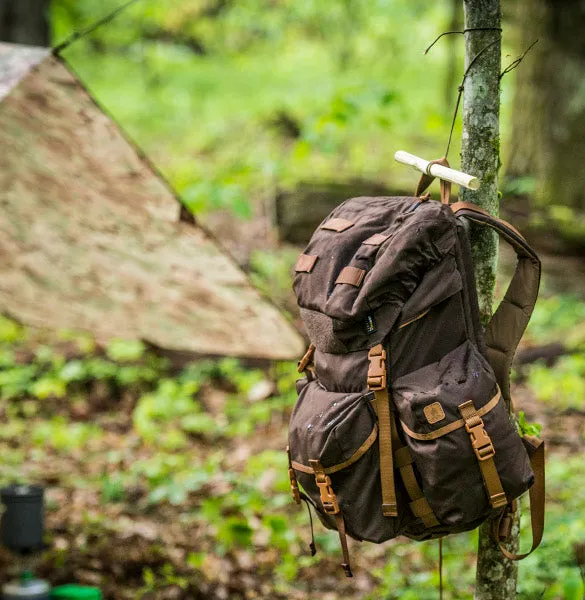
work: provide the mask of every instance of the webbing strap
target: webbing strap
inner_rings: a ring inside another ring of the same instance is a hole
[[[304,492],[299,492],[299,496],[302,501],[304,501],[306,506],[309,517],[310,523],[311,541],[309,545],[311,556],[315,556],[317,551],[315,542],[314,531],[313,519],[311,511],[311,506],[315,507],[314,506],[312,501]]]
[[[398,468],[403,482],[411,501],[409,505],[414,516],[421,519],[425,527],[429,528],[439,525],[438,521],[423,493],[419,485],[412,465],[414,461],[410,452],[409,448],[401,443],[394,421],[392,421],[392,428],[394,441],[393,442],[396,449],[394,454],[396,467]]]
[[[335,515],[336,523],[340,540],[342,551],[344,561],[341,566],[342,566],[345,572],[346,577],[353,577],[351,567],[345,527],[345,522],[341,511]]]
[[[343,567],[347,577],[352,577],[347,538],[345,523],[336,495],[331,486],[331,479],[324,471],[323,467],[320,461],[312,458],[309,462],[315,473],[315,480],[319,490],[321,502],[323,509],[326,514],[334,516],[339,536],[344,561],[341,566]]]
[[[458,406],[459,411],[465,422],[465,428],[469,435],[477,459],[492,508],[503,508],[507,503],[507,499],[494,461],[495,451],[491,439],[485,430],[483,421],[479,415],[471,400],[470,400]]]
[[[382,496],[382,512],[384,516],[394,517],[398,515],[394,476],[392,445],[392,415],[390,409],[390,399],[387,387],[386,366],[386,352],[381,343],[370,349],[368,356],[370,363],[367,378],[367,384],[369,389],[374,392],[375,400],[375,407],[378,418],[379,432],[378,436],[380,460],[380,472]]]
[[[510,560],[520,560],[531,554],[539,545],[542,539],[544,530],[545,506],[545,446],[543,441],[536,438],[525,436],[524,439],[535,449],[530,457],[532,467],[535,477],[534,483],[529,491],[531,517],[532,543],[531,549],[527,552],[522,554],[515,554],[508,551],[503,545],[501,540],[496,537],[501,552]],[[501,517],[496,522],[497,527],[496,532],[499,531],[501,521],[505,514],[503,510]]]
[[[516,349],[529,321],[538,295],[541,272],[541,263],[536,254],[523,237],[512,225],[503,220],[493,216],[483,209],[471,203],[457,202],[450,206],[455,215],[465,217],[476,223],[490,227],[499,233],[515,250],[518,261],[515,271],[505,295],[486,328],[484,336],[487,348],[487,355],[505,400],[511,405],[510,386],[510,370]]]

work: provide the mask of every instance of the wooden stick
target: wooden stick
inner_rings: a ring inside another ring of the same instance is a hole
[[[430,175],[473,190],[477,190],[480,186],[480,181],[478,178],[459,171],[436,164],[432,164],[428,172]],[[395,153],[395,161],[408,165],[423,173],[427,173],[427,169],[429,165],[429,161],[406,152],[400,150]]]

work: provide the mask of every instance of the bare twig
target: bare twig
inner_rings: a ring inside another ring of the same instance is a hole
[[[504,75],[519,66],[519,65],[528,53],[536,44],[540,40],[536,39],[522,54],[511,63],[500,73],[499,77],[500,81]]]
[[[467,76],[471,68],[481,55],[499,41],[499,37],[495,40],[494,40],[482,48],[474,57],[470,62],[462,78],[461,83],[458,88],[458,94],[453,116],[448,140],[444,156],[447,157],[449,151],[455,124],[460,103],[463,91],[464,91],[464,84]]]
[[[444,36],[454,34],[462,34],[465,32],[462,30],[452,30],[454,31],[449,31],[441,33],[425,50],[424,52],[425,56],[435,44]]]
[[[502,31],[502,28],[495,28],[487,27],[485,28],[467,28],[463,30],[456,30],[444,32],[439,35],[425,50],[424,54],[426,55],[435,44],[444,36],[454,34],[463,34],[469,31]]]
[[[138,1],[139,0],[128,0],[127,2],[119,6],[111,12],[93,24],[81,31],[76,31],[66,40],[52,49],[52,53],[55,55],[59,55],[63,50],[79,39],[80,39],[91,33],[100,27],[110,22],[122,12]]]

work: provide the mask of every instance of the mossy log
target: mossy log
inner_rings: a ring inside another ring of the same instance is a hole
[[[281,191],[276,198],[276,221],[281,239],[291,243],[302,245],[307,243],[315,229],[328,214],[337,206],[349,198],[360,196],[376,196],[401,195],[391,191],[383,184],[373,181],[355,179],[344,182],[336,182],[318,181],[301,183],[292,191]]]

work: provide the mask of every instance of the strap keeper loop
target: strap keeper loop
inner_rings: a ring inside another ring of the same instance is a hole
[[[398,516],[398,511],[397,504],[395,503],[385,503],[387,504],[382,504],[382,511],[384,516],[389,516],[394,517]]]

